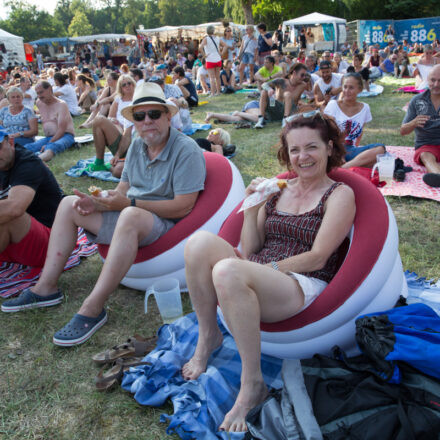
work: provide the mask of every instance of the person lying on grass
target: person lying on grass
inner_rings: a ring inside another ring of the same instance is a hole
[[[209,232],[197,232],[188,240],[185,249],[186,278],[191,299],[199,324],[198,342],[193,357],[182,367],[182,377],[187,380],[195,380],[206,370],[209,357],[222,343],[222,335],[217,324],[216,311],[219,304],[236,343],[242,362],[241,387],[235,403],[218,429],[228,431],[246,431],[245,418],[249,410],[261,403],[269,395],[261,373],[260,322],[277,322],[294,316],[309,306],[321,293],[336,274],[340,245],[349,232],[355,216],[355,200],[351,188],[330,178],[327,172],[342,164],[345,151],[340,131],[333,120],[317,111],[297,115],[286,125],[281,134],[281,146],[278,152],[280,163],[296,173],[297,177],[288,181],[286,187],[270,199],[244,211],[244,221],[241,234],[242,254],[221,238]],[[261,180],[257,178],[246,188],[246,196],[253,194]]]

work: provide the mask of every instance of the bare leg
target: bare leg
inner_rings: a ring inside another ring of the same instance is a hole
[[[130,207],[122,211],[117,223],[110,246],[108,254],[98,279],[91,293],[84,301],[78,313],[85,316],[92,317],[97,317],[101,313],[105,303],[113,291],[114,291],[133,263],[135,259],[140,241],[149,235],[153,227],[154,219],[151,213],[140,208]]]
[[[266,110],[268,103],[269,98],[268,93],[266,90],[262,90],[261,93],[259,104],[260,104],[259,109],[259,115],[263,116],[264,118],[266,111]]]
[[[46,259],[40,279],[32,289],[33,292],[42,296],[46,296],[56,292],[58,280],[63,271],[64,267],[76,244],[78,227],[82,227],[91,232],[97,234],[102,223],[102,218],[101,213],[96,213],[86,216],[81,216],[73,207],[73,203],[77,196],[70,196],[64,198],[61,202],[56,214],[55,220],[51,232]]]
[[[255,82],[254,73],[254,64],[249,64],[250,83],[251,84],[253,84]]]
[[[97,105],[95,104],[91,107],[91,111],[93,108],[93,110],[85,122],[80,125],[79,128],[90,128],[94,119],[98,113],[100,109],[101,108]],[[96,106],[95,107],[95,108],[92,107]]]
[[[233,116],[237,116],[241,119],[239,120],[244,120],[252,122],[257,122],[258,120],[259,109],[252,108],[254,109],[250,109],[245,112],[235,112],[234,111]]]
[[[290,92],[287,91],[283,93],[284,107],[284,117],[286,117],[290,116],[292,109],[293,101],[293,97],[291,92]]]
[[[267,322],[275,322],[289,317],[296,313],[304,304],[304,295],[297,281],[284,274],[269,267],[237,258],[231,246],[219,237],[207,232],[198,232],[188,242],[185,249],[185,258],[188,286],[192,302],[199,321],[199,338],[193,358],[182,368],[182,376],[187,379],[196,379],[206,368],[207,362],[212,352],[221,342],[221,335],[216,323],[216,305],[218,300],[230,330],[236,342],[242,361],[241,389],[234,405],[219,428],[230,431],[245,431],[244,419],[250,409],[260,403],[267,395],[267,389],[263,380],[260,363],[260,320]],[[277,290],[272,289],[276,284]]]
[[[364,151],[348,162],[344,163],[341,167],[343,168],[358,167],[364,167],[371,168],[376,162],[376,155],[385,153],[385,148],[380,146],[380,147],[373,148],[369,150]]]
[[[435,156],[431,153],[427,152],[423,152],[420,157],[421,161],[424,165],[426,168],[428,173],[434,173],[439,174],[440,172],[440,163],[438,162],[437,161]]]
[[[221,86],[220,73],[220,69],[221,68],[217,67],[214,69],[215,73],[216,91],[216,95],[219,95],[221,92]]]
[[[219,113],[207,112],[207,115],[204,122],[208,122],[212,119],[218,119],[219,121],[230,122],[234,122],[239,121],[242,119],[238,117],[233,115]]]
[[[217,92],[216,91],[216,86],[215,73],[215,69],[214,69],[210,68],[212,69],[208,69],[208,73],[210,81],[210,86],[211,92],[210,96],[215,96]]]
[[[53,151],[50,149],[46,149],[41,153],[40,153],[39,157],[42,161],[47,162],[51,160],[55,155]]]
[[[97,115],[93,122],[93,130],[94,142],[96,153],[97,159],[104,159],[105,150],[106,146],[112,144],[117,138],[121,132],[112,122],[105,117]]]

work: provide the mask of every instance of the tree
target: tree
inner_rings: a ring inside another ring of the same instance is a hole
[[[93,32],[93,27],[89,22],[85,13],[80,10],[77,10],[74,15],[72,20],[68,28],[69,36],[74,36],[91,35]]]

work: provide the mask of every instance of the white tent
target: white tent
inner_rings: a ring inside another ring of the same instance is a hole
[[[341,18],[331,16],[315,12],[310,14],[300,17],[293,19],[287,20],[283,22],[283,31],[288,25],[291,29],[294,27],[301,27],[318,26],[324,24],[333,24],[335,39],[333,49],[336,50],[338,46],[346,40],[346,20]]]
[[[0,65],[5,68],[10,64],[21,63],[26,64],[26,60],[23,42],[23,38],[9,33],[1,29],[0,30],[0,44],[4,44],[7,53],[0,53],[3,57],[3,61]]]
[[[70,40],[80,43],[84,43],[96,41],[100,42],[116,40],[124,39],[127,40],[136,40],[136,36],[128,34],[99,34],[95,35],[87,36],[71,37]]]
[[[152,37],[154,36],[162,40],[166,40],[172,38],[185,38],[202,39],[206,34],[206,28],[210,25],[214,26],[215,30],[215,34],[223,36],[224,26],[222,22],[213,22],[211,23],[207,23],[195,25],[167,26],[151,29],[137,29],[137,33]],[[230,22],[229,27],[233,28],[234,35],[238,33],[239,35],[244,34],[246,26],[237,24]]]

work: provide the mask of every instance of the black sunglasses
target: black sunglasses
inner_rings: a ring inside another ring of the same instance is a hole
[[[136,122],[140,122],[145,120],[146,114],[152,120],[158,120],[161,116],[162,114],[167,112],[157,109],[153,109],[151,110],[145,111],[141,111],[133,112],[133,118]]]

